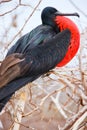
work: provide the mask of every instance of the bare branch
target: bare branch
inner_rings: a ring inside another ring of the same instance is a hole
[[[7,2],[13,1],[11,0],[0,0],[0,4]]]
[[[87,118],[87,112],[85,112],[85,113],[81,115],[82,116],[78,118],[78,119],[73,126],[73,129],[71,130],[78,130],[79,125]]]
[[[20,6],[18,4],[17,6],[10,10],[2,14],[0,14],[0,16],[3,16],[14,11],[15,10]]]
[[[19,31],[13,38],[10,43],[5,46],[5,49],[9,48],[8,47],[15,39],[23,30],[26,25],[34,13],[42,1],[43,0],[39,0],[38,4],[36,5],[31,13],[27,19],[22,27]]]
[[[75,3],[71,0],[69,0],[72,5],[80,12],[87,18],[87,14],[84,13]]]
[[[70,129],[79,118],[86,112],[87,114],[86,110],[87,112],[87,105],[83,107],[77,114],[73,116],[67,121],[66,125],[62,128],[59,129],[61,130],[70,130]],[[73,128],[73,130],[74,130],[74,129]]]

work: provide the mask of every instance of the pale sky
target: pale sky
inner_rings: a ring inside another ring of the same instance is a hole
[[[42,0],[42,1],[39,7],[40,10],[35,12],[34,14],[29,21],[23,33],[24,33],[30,30],[27,29],[29,29],[31,30],[35,27],[40,24],[41,24],[41,19],[40,17],[42,9],[47,6],[52,6],[56,8],[62,12],[68,12],[66,13],[73,12],[78,12],[80,14],[80,18],[79,19],[75,17],[69,17],[71,18],[75,21],[76,25],[77,23],[79,27],[81,31],[82,31],[81,29],[87,26],[87,18],[81,13],[71,4],[69,0]],[[26,18],[26,16],[30,14],[32,10],[30,7],[30,10],[27,6],[26,8],[19,8],[15,11],[12,13],[13,16],[14,13],[15,12],[17,12],[19,15],[18,22],[19,28],[20,28]],[[12,2],[9,2],[5,4],[1,4],[0,7],[0,12],[2,13],[6,11],[7,9],[7,12],[10,8],[11,9],[16,6],[18,0],[12,0]],[[84,11],[85,14],[87,14],[87,0],[71,0],[83,11]],[[11,20],[10,18],[11,16],[9,15],[5,15],[5,18],[1,17],[0,20],[0,29],[3,28],[2,24],[3,25],[5,26],[3,27],[8,27],[8,23],[9,24]],[[38,2],[40,0],[22,0],[22,2],[27,3],[33,6],[34,8],[35,6]],[[3,19],[5,20],[2,20]]]

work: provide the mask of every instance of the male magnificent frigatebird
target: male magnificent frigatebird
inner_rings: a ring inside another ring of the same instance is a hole
[[[63,17],[66,16],[80,16],[76,13],[70,14],[64,14],[52,7],[46,7],[42,12],[41,16],[42,20],[42,24],[37,27],[30,32],[25,35],[18,40],[15,45],[11,47],[11,48],[8,52],[6,57],[2,63],[0,67],[0,112],[6,103],[10,98],[15,91],[19,89],[23,86],[27,84],[29,82],[31,82],[36,79],[43,74],[54,68],[56,66],[63,66],[69,62],[75,55],[79,47],[80,40],[80,36],[79,31],[76,25],[69,18]]]

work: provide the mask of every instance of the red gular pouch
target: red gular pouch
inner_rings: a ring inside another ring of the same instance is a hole
[[[74,22],[68,18],[67,18],[63,16],[56,16],[55,21],[58,26],[60,30],[60,32],[66,29],[69,29],[71,33],[71,38],[70,43],[68,49],[68,51],[67,51],[65,56],[60,63],[57,64],[57,67],[61,67],[65,65],[71,60],[73,59],[73,58],[76,54],[79,48],[80,44],[80,34],[79,30]]]

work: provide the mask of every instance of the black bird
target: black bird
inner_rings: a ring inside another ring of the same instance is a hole
[[[78,14],[77,13],[69,14],[65,14],[61,13],[54,8],[52,7],[46,7],[42,12],[41,16],[42,20],[42,24],[37,27],[34,29],[29,33],[28,33],[19,39],[15,45],[9,50],[5,59],[2,63],[0,67],[0,112],[4,106],[8,100],[9,100],[13,93],[29,82],[31,82],[39,77],[43,74],[47,72],[60,64],[59,66],[62,66],[66,64],[73,58],[77,51],[79,47],[79,38],[80,40],[79,32],[76,26],[72,21],[67,18],[63,17],[63,16],[67,15],[78,16]],[[73,44],[74,44],[78,47],[77,48],[76,51],[75,48]],[[68,56],[72,58],[67,58],[67,53],[71,55]],[[71,47],[71,51],[70,53],[70,49]],[[73,52],[74,49],[75,50],[74,53]],[[72,26],[70,24],[71,22]],[[77,36],[77,41],[76,39]],[[66,21],[66,25],[65,23]],[[73,33],[74,31],[74,35]],[[66,62],[65,60],[66,58]]]

